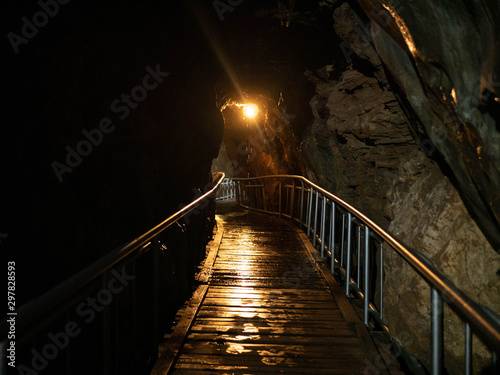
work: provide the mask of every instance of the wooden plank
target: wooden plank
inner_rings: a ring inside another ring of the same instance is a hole
[[[311,295],[316,297],[321,296],[328,298],[332,301],[335,301],[329,293],[325,293],[325,290],[293,291],[289,289],[279,288],[268,289],[252,287],[234,286],[235,287],[223,286],[213,286],[211,285],[209,289],[208,296],[219,293],[232,294],[259,295],[265,296],[265,295],[270,293],[276,295],[291,296],[295,298],[298,296],[307,296]]]
[[[252,356],[208,355],[201,355],[197,354],[183,355],[178,360],[177,364],[191,365],[195,364],[202,365],[208,365],[245,366],[253,368],[258,367],[266,367],[272,364],[283,364],[288,368],[292,367],[297,368],[321,368],[328,369],[334,367],[338,369],[349,370],[356,368],[361,369],[355,358],[349,357],[345,355],[339,355],[328,357],[319,358],[305,357],[291,357],[288,353],[284,351],[276,353],[272,353],[264,350],[260,350]]]
[[[325,263],[320,261],[320,256],[308,240],[306,235],[302,231],[296,230],[309,256],[317,262],[319,271],[327,283],[346,321],[354,330],[364,347],[366,355],[365,361],[372,364],[382,362],[387,357],[390,361],[385,367],[378,369],[378,374],[400,374],[399,369],[394,360],[388,356],[383,356],[378,350],[371,336],[348,300],[344,292],[337,283]]]
[[[297,328],[307,327],[311,329],[321,328],[322,329],[333,329],[345,326],[349,327],[345,321],[340,318],[337,320],[326,319],[328,320],[316,320],[312,321],[308,319],[306,320],[299,320],[291,321],[287,319],[275,319],[271,320],[257,319],[246,319],[242,317],[232,318],[226,318],[217,317],[213,318],[196,318],[196,324],[211,326],[221,326],[228,325],[237,326],[243,324],[251,324],[256,327],[274,327]]]
[[[200,309],[199,319],[203,320],[210,319],[239,319],[241,320],[256,319],[263,321],[275,322],[279,320],[293,322],[297,323],[298,321],[306,323],[324,322],[329,320],[337,322],[338,321],[345,321],[341,313],[337,311],[337,312],[330,314],[318,314],[314,315],[303,313],[290,313],[279,311],[271,311],[267,310],[255,311],[243,311],[225,310],[211,309],[213,310]]]
[[[269,307],[261,306],[257,307],[253,306],[245,307],[247,306],[216,306],[203,304],[199,312],[207,312],[214,311],[217,313],[229,312],[234,313],[254,313],[259,314],[263,313],[270,314],[286,314],[296,316],[304,315],[310,317],[312,321],[315,316],[341,316],[340,310],[328,308],[313,309],[295,308],[288,306],[282,308],[273,306]]]
[[[222,220],[218,219],[217,222],[217,232],[214,238],[207,246],[209,249],[208,255],[203,263],[202,268],[197,278],[200,283],[204,283],[208,282],[209,277],[212,270],[214,266],[216,258],[218,254],[223,236],[224,230],[224,226]]]
[[[331,342],[335,339],[341,340],[344,345],[360,345],[359,340],[352,332],[346,336],[320,336],[316,337],[306,336],[289,336],[280,334],[278,335],[263,335],[259,333],[253,334],[249,333],[238,335],[232,335],[220,333],[201,333],[191,332],[188,337],[188,340],[195,341],[212,341],[220,343],[232,342],[237,343],[248,341],[258,342],[260,344],[276,344],[289,345],[298,344],[302,345],[319,344],[327,344]]]
[[[314,298],[306,294],[302,296],[298,295],[290,296],[284,296],[270,293],[266,295],[253,295],[250,297],[244,294],[222,295],[207,294],[204,301],[207,305],[211,304],[220,305],[232,305],[236,301],[242,305],[251,305],[266,306],[268,303],[274,306],[278,306],[281,304],[287,304],[291,298],[294,302],[292,306],[297,305],[304,306],[304,307],[317,305],[324,306],[331,303],[331,298],[320,296]],[[337,305],[330,305],[338,309]]]
[[[289,327],[284,325],[272,327],[256,326],[251,323],[235,322],[236,323],[231,325],[225,324],[196,324],[191,328],[191,332],[196,333],[223,333],[229,335],[256,334],[268,336],[279,334],[285,336],[318,337],[352,337],[354,334],[347,325],[343,326],[337,326],[326,328],[311,327],[309,326]]]
[[[220,372],[221,371],[226,371],[230,374],[238,374],[242,373],[247,374],[252,374],[257,373],[262,374],[283,373],[283,367],[274,367],[279,363],[271,363],[264,367],[248,369],[250,367],[242,365],[238,366],[218,365],[188,364],[190,365],[180,364],[175,369],[200,370],[207,370]],[[286,367],[286,373],[289,374],[344,374],[349,375],[364,374],[365,367],[358,366],[362,368],[348,368],[350,369],[332,367],[326,368],[315,368],[313,369],[309,367],[302,368]],[[172,374],[178,374],[177,371]]]
[[[238,298],[225,299],[219,298],[210,298],[208,301],[205,297],[204,306],[225,307],[267,308],[286,309],[317,310],[325,309],[332,310],[338,310],[338,307],[334,305],[328,305],[329,301],[321,302],[297,303],[287,303],[285,299],[277,300],[258,299]]]
[[[357,345],[346,345],[340,342],[333,342],[326,344],[295,345],[279,344],[261,344],[244,342],[236,343],[229,343],[197,342],[186,342],[183,350],[183,354],[214,354],[223,355],[229,353],[234,353],[238,356],[257,355],[272,355],[276,353],[284,352],[293,357],[303,357],[318,358],[342,356],[349,354],[364,354],[363,349]]]

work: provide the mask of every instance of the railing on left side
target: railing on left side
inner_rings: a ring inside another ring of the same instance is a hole
[[[158,344],[164,332],[170,328],[169,317],[170,301],[184,302],[189,296],[197,266],[205,255],[206,243],[211,232],[209,217],[215,215],[215,193],[224,179],[224,173],[217,173],[211,186],[204,194],[145,233],[124,245],[110,252],[92,264],[39,297],[18,308],[15,314],[11,314],[0,322],[0,352],[0,374],[7,374],[8,363],[15,361],[19,373],[34,374],[128,374],[133,375],[152,367],[158,356]],[[165,230],[184,218],[185,223],[165,237]],[[15,346],[13,360],[6,358],[13,341]],[[10,334],[15,327],[15,340]],[[15,325],[8,321],[13,318]]]
[[[431,313],[430,348],[428,361],[433,375],[443,374],[443,347],[445,338],[443,334],[444,301],[464,323],[464,374],[471,375],[473,362],[472,339],[473,334],[480,338],[491,351],[491,373],[500,374],[500,317],[472,300],[445,277],[432,262],[421,252],[407,247],[401,243],[358,210],[336,196],[301,176],[289,175],[271,175],[252,178],[235,178],[237,202],[243,207],[289,219],[304,230],[314,246],[320,251],[321,257],[329,261],[331,274],[337,270],[345,282],[345,295],[358,297],[363,302],[363,320],[368,327],[373,321],[389,332],[384,310],[384,253],[388,250],[395,251],[430,287]]]

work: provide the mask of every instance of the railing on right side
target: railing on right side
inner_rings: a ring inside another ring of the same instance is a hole
[[[431,371],[433,375],[443,374],[443,302],[447,304],[460,318],[465,324],[465,374],[472,375],[472,334],[477,335],[491,351],[492,355],[491,359],[493,374],[500,374],[500,320],[498,316],[472,300],[447,279],[425,255],[418,251],[405,246],[359,211],[341,199],[301,176],[287,175],[274,175],[251,178],[233,178],[235,197],[242,207],[290,219],[305,231],[315,247],[319,249],[322,258],[329,258],[331,273],[337,270],[345,282],[345,293],[348,297],[352,294],[363,300],[363,319],[366,326],[370,325],[370,317],[388,332],[388,328],[384,315],[384,250],[391,249],[407,262],[430,287],[431,308],[430,319],[431,323],[430,336],[431,350],[430,355]],[[373,277],[372,273],[377,273],[377,278]]]

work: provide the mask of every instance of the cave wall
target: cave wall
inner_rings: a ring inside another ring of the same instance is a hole
[[[361,210],[407,245],[424,253],[440,268],[447,277],[473,299],[499,313],[500,264],[496,199],[498,192],[498,125],[495,121],[498,99],[495,82],[498,72],[498,44],[494,39],[496,27],[491,18],[497,9],[487,2],[450,2],[436,4],[423,1],[407,3],[359,1],[360,5],[338,2],[333,9],[333,21],[347,65],[336,62],[305,74],[316,86],[316,93],[310,102],[314,118],[303,139],[302,152],[306,165],[320,184]],[[392,335],[424,365],[429,366],[429,289],[398,256],[387,250],[385,270],[386,302],[385,313]],[[463,326],[452,312],[447,311],[445,317],[445,363],[449,373],[459,373],[463,365]],[[475,340],[475,372],[480,371],[490,354]]]
[[[496,2],[463,0],[432,3],[421,1],[405,4],[394,1],[367,2],[359,1],[369,18],[377,20],[370,23],[370,33],[373,45],[397,87],[408,101],[407,106],[424,129],[420,138],[428,138],[432,144],[429,153],[435,150],[443,157],[453,176],[467,206],[496,250],[500,252],[499,198],[500,186],[500,152],[499,145],[500,135],[498,130],[500,66],[499,26],[496,21],[500,15],[500,5]]]
[[[221,70],[195,15],[187,3],[169,4],[158,2],[141,3],[125,1],[118,3],[105,2],[91,5],[75,2],[60,4],[57,13],[25,43],[13,45],[8,38],[3,38],[6,108],[0,133],[2,173],[1,196],[2,203],[0,232],[9,235],[2,243],[2,257],[16,260],[18,269],[18,305],[72,274],[105,253],[135,238],[195,198],[196,188],[202,188],[209,179],[211,161],[217,154],[223,131],[223,120],[215,101],[214,88]],[[6,4],[2,26],[4,36],[11,32],[23,37],[23,16],[29,21],[40,8],[37,2],[19,2]],[[85,132],[93,133],[96,144],[90,151],[83,143],[88,137]],[[218,22],[216,13],[208,13],[207,21]],[[84,155],[68,157],[69,148]]]

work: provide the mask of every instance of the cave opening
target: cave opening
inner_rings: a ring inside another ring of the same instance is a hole
[[[224,121],[224,133],[218,156],[214,160],[212,166],[212,172],[222,171],[230,177],[246,177],[259,175],[300,173],[298,143],[289,124],[294,115],[288,114],[282,93],[277,101],[266,95],[258,94],[256,95],[245,95],[246,103],[242,104],[229,99],[222,105],[221,110]],[[254,112],[249,114],[246,110],[253,107]]]

